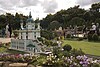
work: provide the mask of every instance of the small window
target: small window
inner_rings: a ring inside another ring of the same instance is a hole
[[[36,38],[36,35],[33,36]]]
[[[28,32],[26,32],[26,39],[28,39]]]
[[[36,32],[33,33],[36,35]]]
[[[22,38],[22,32],[21,34],[21,40]]]

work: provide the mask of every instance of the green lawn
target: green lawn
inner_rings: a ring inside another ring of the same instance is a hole
[[[96,55],[100,56],[100,43],[91,42],[81,41],[74,41],[64,40],[63,43],[64,41],[63,45],[68,44],[70,44],[73,48],[80,49],[80,47],[83,51],[84,52],[87,54]]]
[[[2,53],[6,51],[7,49],[4,47],[0,47],[0,53]]]
[[[0,53],[4,53],[15,54],[24,54],[28,52],[26,52],[20,51],[11,49],[7,49],[6,47],[0,47]]]

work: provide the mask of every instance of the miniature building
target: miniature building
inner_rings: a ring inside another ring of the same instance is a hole
[[[12,39],[11,41],[11,45],[10,49],[13,49],[23,51],[36,53],[37,52],[41,52],[42,50],[41,49],[41,45],[39,41],[38,42],[37,38],[40,37],[40,23],[37,23],[37,27],[36,29],[36,24],[33,20],[31,14],[31,13],[30,11],[29,18],[28,17],[27,22],[25,26],[25,27],[24,29],[23,22],[21,22],[20,26],[21,24],[21,30],[16,30],[16,33],[17,31],[19,35],[17,39]]]

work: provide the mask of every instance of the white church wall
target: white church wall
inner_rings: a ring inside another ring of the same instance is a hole
[[[20,32],[19,34],[19,39],[21,39],[21,35],[22,36]]]
[[[32,25],[30,23],[28,26],[29,31],[30,30],[32,29]]]
[[[36,30],[35,27],[35,22],[31,20],[32,21],[27,22],[25,26],[27,27],[25,28],[22,27],[24,27],[22,23],[21,25],[22,26],[20,27],[24,29],[19,30],[19,39],[12,39],[11,42],[11,49],[13,49],[23,51],[29,51],[27,50],[31,48],[32,47],[27,47],[27,45],[32,44],[36,47],[32,48],[32,50],[36,52],[40,52],[41,50],[40,46],[38,44],[40,43],[38,42],[33,41],[37,39],[37,37],[40,37],[40,23],[38,23],[38,26]],[[31,18],[30,16],[29,20]]]
[[[26,39],[26,32],[23,32],[22,35],[22,39]]]
[[[27,39],[12,39],[11,42],[11,49],[20,50],[20,51],[24,51],[28,52],[29,50],[27,47],[27,45],[32,44],[36,47],[32,48],[32,52],[36,52],[34,53],[39,52],[41,52],[41,49],[39,45],[38,46],[38,42],[33,41],[35,40],[30,39],[26,40]]]
[[[40,32],[36,32],[36,38],[40,37]]]
[[[36,29],[35,28],[35,24],[33,22],[32,26],[32,30]]]
[[[25,44],[24,46],[25,43],[23,39],[12,39],[11,42],[11,49],[24,50],[25,50]]]
[[[28,39],[33,39],[32,32],[29,32],[28,35]]]

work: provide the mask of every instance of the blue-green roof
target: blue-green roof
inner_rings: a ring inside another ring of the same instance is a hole
[[[32,44],[28,44],[30,45],[27,45],[27,47],[34,47],[36,46]]]
[[[28,22],[34,23],[32,22],[34,22],[32,18],[28,18],[27,21]]]
[[[35,21],[32,19],[31,12],[29,12],[29,16],[27,20],[27,22],[29,22],[33,23]]]

